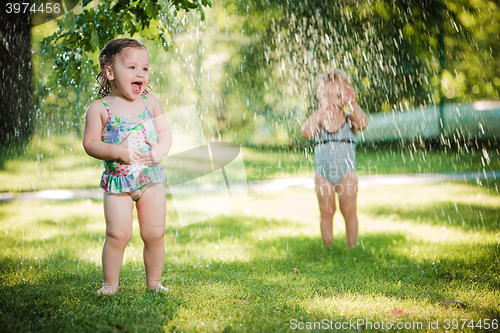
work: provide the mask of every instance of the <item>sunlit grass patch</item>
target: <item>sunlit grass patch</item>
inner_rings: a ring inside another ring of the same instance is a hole
[[[500,196],[488,187],[482,187],[475,184],[451,183],[444,183],[437,185],[396,186],[398,187],[383,186],[376,189],[370,188],[362,189],[363,197],[359,201],[359,211],[363,214],[369,214],[372,218],[378,216],[384,216],[390,219],[404,220],[447,227],[452,226],[460,226],[468,229],[493,231],[498,229],[498,214],[500,210]]]
[[[48,138],[37,136],[32,138],[23,156],[12,159],[6,162],[0,173],[0,192],[19,192],[61,188],[85,188],[98,187],[103,168],[102,162],[88,156],[84,151],[81,140],[72,134],[63,136],[52,136]]]
[[[3,255],[9,258],[18,257],[21,261],[27,259],[43,260],[57,254],[67,255],[79,260],[88,258],[87,254],[92,253],[92,259],[99,262],[100,256],[92,249],[102,246],[105,228],[101,202],[84,201],[72,202],[65,204],[51,204],[44,202],[25,203],[17,202],[1,205],[3,235],[2,242],[10,245],[3,248]]]

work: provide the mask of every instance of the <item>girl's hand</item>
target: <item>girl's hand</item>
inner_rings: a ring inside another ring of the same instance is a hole
[[[136,163],[140,161],[139,160],[141,153],[138,149],[129,146],[129,138],[130,134],[129,133],[118,146],[118,161],[122,163],[127,165],[131,165]]]
[[[163,157],[160,151],[160,145],[156,142],[151,140],[147,140],[146,142],[151,148],[152,149],[148,152],[144,153],[141,154],[140,161],[143,165],[151,167],[152,166],[158,165],[161,161]]]
[[[354,134],[358,133],[357,132],[360,128],[353,115],[354,114],[350,114],[347,118],[348,118],[349,124]]]
[[[347,103],[354,103],[356,101],[354,89],[349,85],[347,85],[345,89],[346,89],[346,93]]]

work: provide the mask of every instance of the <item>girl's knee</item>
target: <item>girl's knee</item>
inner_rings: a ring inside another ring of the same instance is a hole
[[[106,240],[111,242],[125,246],[127,245],[130,240],[132,235],[131,231],[117,230],[107,230],[106,233]]]
[[[341,212],[344,219],[349,219],[356,216],[356,205],[351,205],[345,206],[345,204],[343,208],[341,205],[340,209],[340,213]]]
[[[356,214],[356,205],[354,204],[349,204],[347,205],[342,205],[340,208],[340,210],[345,219],[351,216],[355,216]]]
[[[325,217],[329,217],[329,216],[333,217],[336,211],[336,207],[334,206],[328,206],[326,207],[320,207],[320,210],[321,216]]]
[[[164,237],[164,228],[147,228],[147,230],[141,230],[141,237],[145,244],[146,243],[152,243],[156,242],[163,241]]]

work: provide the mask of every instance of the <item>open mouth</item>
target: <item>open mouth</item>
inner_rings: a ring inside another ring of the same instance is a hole
[[[141,93],[142,87],[142,82],[138,81],[134,82],[132,82],[132,88],[135,93]]]

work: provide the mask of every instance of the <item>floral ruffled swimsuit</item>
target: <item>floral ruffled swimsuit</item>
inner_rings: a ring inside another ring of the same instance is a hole
[[[163,167],[159,164],[151,167],[144,166],[139,162],[131,165],[127,165],[111,160],[104,161],[105,169],[101,178],[101,187],[109,193],[129,193],[134,201],[138,200],[148,185],[152,183],[158,183],[164,181],[166,177]],[[149,110],[147,103],[146,96],[143,95],[146,110],[134,118],[122,118],[112,115],[109,107],[103,99],[100,100],[104,105],[108,114],[107,122],[101,134],[101,140],[106,143],[111,144],[120,144],[124,138],[131,134],[129,138],[129,146],[134,147],[144,153],[150,151],[151,147],[145,141],[150,140],[157,142],[157,133],[153,116]]]

